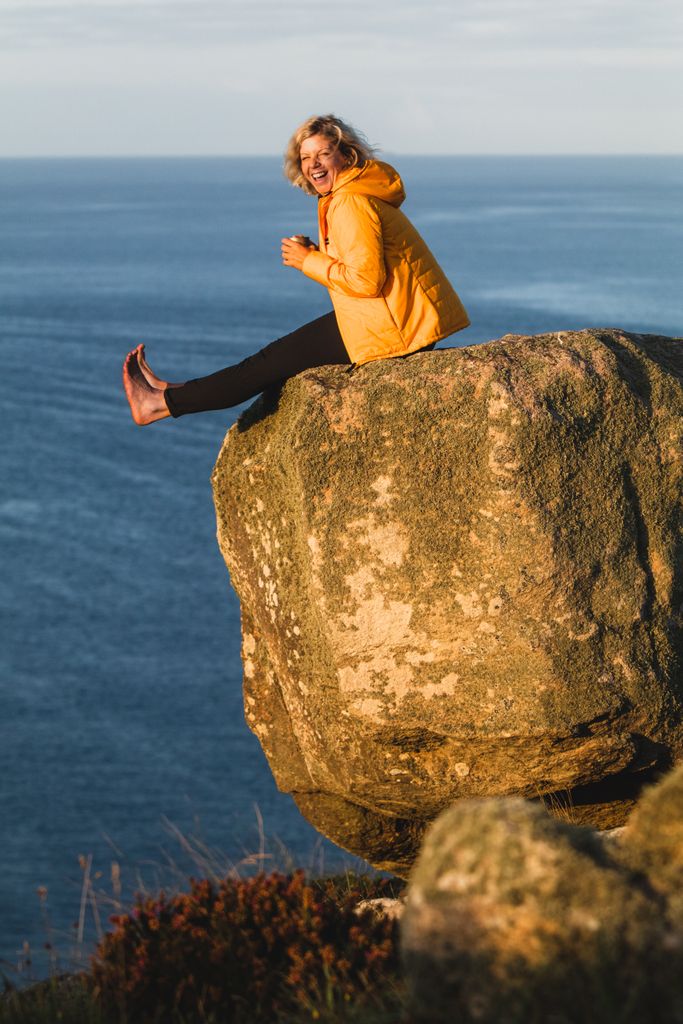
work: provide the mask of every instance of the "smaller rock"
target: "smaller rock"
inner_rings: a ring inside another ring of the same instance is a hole
[[[552,819],[541,806],[515,797],[461,802],[443,813],[430,829],[411,877],[402,924],[402,946],[415,1020],[431,1024],[456,1021],[504,1024],[535,1021],[584,1024],[641,1024],[646,1021],[673,1022],[683,1020],[683,996],[679,980],[683,963],[683,934],[668,922],[665,899],[613,852],[617,842],[603,843],[594,831]]]
[[[370,910],[376,917],[391,920],[400,920],[404,910],[405,902],[403,898],[378,898],[360,901],[356,908],[358,915]]]
[[[671,918],[683,929],[683,764],[669,774],[657,785],[651,787],[645,792],[618,838],[617,849],[624,864],[632,870],[644,873],[655,890],[665,896]]]

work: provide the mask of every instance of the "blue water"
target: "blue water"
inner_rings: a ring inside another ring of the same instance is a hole
[[[47,931],[36,889],[46,885],[49,919],[64,953],[80,911],[80,855],[92,855],[98,888],[109,890],[110,863],[120,863],[126,893],[194,868],[165,820],[233,863],[260,849],[257,806],[270,850],[282,864],[279,840],[297,863],[331,867],[346,859],[303,821],[290,798],[277,792],[258,744],[244,724],[241,708],[238,605],[216,545],[209,477],[220,443],[236,412],[213,413],[140,430],[131,423],[120,385],[121,356],[140,340],[160,375],[180,379],[212,371],[329,309],[326,292],[279,262],[279,238],[299,232],[315,236],[315,203],[282,180],[277,159],[0,160],[0,342],[2,346],[2,491],[0,495],[2,661],[0,676],[0,778],[3,831],[0,849],[0,959],[14,965],[25,939],[38,951]],[[683,158],[463,158],[396,158],[409,190],[406,210],[427,239],[463,298],[474,324],[456,343],[469,345],[502,335],[605,325],[678,335],[682,334]]]

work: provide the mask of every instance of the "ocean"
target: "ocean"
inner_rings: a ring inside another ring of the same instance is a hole
[[[320,871],[355,865],[351,858],[317,836],[287,796],[277,792],[263,756],[242,715],[239,607],[217,547],[209,478],[221,441],[240,410],[211,413],[139,429],[132,424],[119,380],[124,353],[142,340],[155,372],[170,380],[199,376],[230,363],[331,308],[325,290],[279,262],[282,235],[315,234],[315,201],[287,185],[276,158],[138,159],[0,160],[0,338],[3,372],[0,519],[1,545],[0,785],[3,829],[0,851],[0,971],[13,978],[30,945],[36,975],[49,968],[48,940],[59,950],[61,963],[93,941],[97,927],[91,904],[81,905],[83,864],[89,864],[94,889],[111,894],[111,864],[119,864],[125,899],[136,889],[173,885],[194,871],[297,865]],[[683,334],[683,157],[398,157],[386,156],[404,175],[408,196],[404,207],[451,278],[471,316],[473,326],[440,346],[478,344],[500,336],[605,326],[672,335]]]

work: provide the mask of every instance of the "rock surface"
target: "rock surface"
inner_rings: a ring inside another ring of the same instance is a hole
[[[638,1024],[647,1021],[669,1024],[683,1020],[683,920],[674,902],[681,886],[655,888],[652,877],[635,870],[635,862],[662,860],[651,856],[658,837],[647,835],[648,856],[643,857],[639,829],[605,845],[594,830],[569,825],[549,816],[539,804],[516,798],[494,798],[487,800],[463,801],[443,813],[428,833],[410,881],[402,924],[403,952],[415,1021],[436,1024],[458,1021],[497,1024],[537,1021]],[[680,810],[669,789],[668,799],[658,801],[670,810]],[[683,774],[679,771],[676,789],[679,797],[683,789]],[[675,825],[680,839],[683,832],[683,818]],[[662,843],[662,856],[670,844]]]
[[[626,867],[647,877],[653,889],[665,896],[670,915],[683,931],[683,766],[679,766],[657,785],[647,789],[627,823],[616,838],[612,854],[619,858]]]
[[[680,758],[683,739],[681,722],[683,345],[680,340],[603,330],[502,339],[469,348],[438,350],[356,368],[325,367],[305,372],[254,403],[227,435],[213,475],[219,542],[242,606],[245,709],[248,723],[258,736],[280,789],[292,793],[304,815],[327,837],[378,866],[404,874],[416,856],[426,825],[456,799],[487,795],[542,797],[560,814],[603,827],[622,825],[642,779]]]

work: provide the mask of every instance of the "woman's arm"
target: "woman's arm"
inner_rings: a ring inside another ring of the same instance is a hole
[[[351,194],[335,198],[328,214],[328,230],[337,254],[336,258],[322,252],[309,250],[305,257],[301,268],[303,273],[324,286],[353,297],[377,297],[381,294],[386,278],[381,220],[378,211],[366,196]]]

